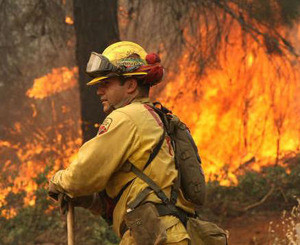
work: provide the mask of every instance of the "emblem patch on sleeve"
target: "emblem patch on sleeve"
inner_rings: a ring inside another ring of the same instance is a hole
[[[109,128],[112,122],[112,119],[110,118],[106,118],[100,126],[98,131],[98,135],[100,135],[108,131]]]

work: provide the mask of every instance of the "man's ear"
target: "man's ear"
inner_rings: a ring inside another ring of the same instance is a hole
[[[134,93],[138,88],[138,84],[136,79],[131,77],[132,78],[127,78],[127,82],[126,80],[127,86],[127,92],[130,94]]]

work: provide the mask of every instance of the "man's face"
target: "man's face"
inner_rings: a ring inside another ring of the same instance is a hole
[[[120,82],[119,78],[115,77],[111,77],[113,78],[108,78],[102,81],[98,86],[97,91],[97,95],[99,95],[103,106],[103,112],[108,113],[112,111],[114,107],[118,105],[128,97],[128,93],[127,86],[121,85]]]

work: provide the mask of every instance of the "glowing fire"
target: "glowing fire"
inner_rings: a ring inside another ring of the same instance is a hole
[[[218,59],[222,69],[208,69],[203,77],[199,77],[197,63],[190,62],[188,51],[182,57],[177,71],[169,74],[167,84],[158,99],[168,106],[186,122],[190,128],[203,158],[203,163],[207,176],[221,180],[222,184],[236,183],[236,172],[243,168],[250,167],[257,170],[265,164],[279,163],[280,158],[288,154],[299,151],[300,141],[300,71],[299,63],[291,64],[280,57],[266,54],[265,49],[249,39],[246,55],[243,49],[240,28],[236,27],[234,33],[229,37],[231,45],[227,46],[226,55],[221,51]]]
[[[73,19],[71,17],[67,16],[65,19],[65,23],[70,24],[68,25],[73,25],[74,23]]]
[[[218,58],[221,69],[209,68],[201,79],[198,73],[198,64],[190,62],[188,51],[183,55],[177,70],[170,73],[167,78],[167,85],[158,98],[161,102],[174,111],[190,128],[200,151],[207,177],[221,180],[221,184],[231,184],[236,182],[236,173],[241,169],[249,167],[258,170],[262,165],[278,162],[284,155],[299,151],[300,141],[300,83],[299,63],[291,64],[276,56],[266,54],[264,49],[249,39],[246,56],[242,44],[240,28],[235,27],[236,31],[230,34],[231,45],[227,46],[226,59],[222,50]],[[66,166],[74,156],[81,143],[78,109],[79,105],[74,104],[74,98],[61,101],[52,98],[76,88],[77,68],[60,67],[52,69],[52,72],[34,80],[33,87],[27,91],[27,95],[30,99],[29,103],[32,113],[25,118],[23,122],[19,122],[14,125],[14,134],[24,141],[0,141],[0,150],[8,153],[13,152],[14,158],[0,156],[1,164],[5,170],[15,174],[7,176],[6,181],[0,184],[0,214],[8,218],[13,217],[17,212],[17,208],[1,209],[7,204],[6,197],[11,193],[25,192],[24,205],[34,205],[37,185],[33,178],[44,172],[47,165],[51,165],[51,175],[60,168]],[[26,120],[32,120],[31,136],[29,138]],[[41,120],[43,109],[49,114],[50,120]],[[69,17],[65,18],[66,23],[73,24],[73,20]],[[40,108],[42,103],[50,105],[44,108]],[[300,37],[300,26],[298,29]],[[69,118],[74,114],[74,118]]]
[[[45,76],[36,79],[35,78],[33,87],[26,92],[27,96],[33,98],[37,99],[41,99],[49,96],[63,91],[71,88],[75,86],[76,84],[76,77],[75,77],[78,72],[78,68],[76,67],[70,69],[66,67],[62,67],[60,68],[56,68],[52,69],[52,73],[48,74]]]
[[[0,213],[3,217],[10,218],[17,214],[17,209],[22,205],[35,205],[35,192],[38,186],[35,180],[40,174],[45,172],[46,167],[50,168],[49,176],[59,169],[68,165],[81,144],[80,124],[79,115],[79,97],[76,85],[76,80],[78,71],[77,67],[70,69],[64,67],[53,69],[51,74],[47,74],[34,80],[32,88],[27,91],[28,97],[42,100],[30,100],[28,103],[32,109],[32,114],[24,115],[24,120],[14,124],[14,128],[11,132],[12,140],[0,141],[0,159],[6,180],[0,183]],[[16,207],[10,207],[7,198],[10,194],[19,194],[24,192],[23,204],[20,204]],[[68,97],[72,99],[63,99]]]
[[[34,140],[36,141],[27,144],[21,148],[17,145],[13,145],[8,142],[0,142],[0,146],[8,147],[14,149],[21,164],[17,164],[9,160],[5,161],[4,168],[11,171],[17,171],[18,175],[13,179],[10,175],[7,183],[2,183],[0,190],[0,208],[6,204],[5,197],[10,193],[18,194],[25,190],[24,205],[35,205],[35,195],[34,193],[37,188],[37,185],[34,179],[41,173],[43,173],[47,165],[51,165],[53,169],[51,174],[61,168],[66,166],[72,158],[81,143],[81,139],[78,137],[77,139],[67,142],[66,146],[62,149],[58,149],[56,145],[51,145],[39,140]],[[16,214],[16,209],[10,209],[8,210],[2,210],[2,216],[10,218]],[[58,155],[54,160],[48,155]]]

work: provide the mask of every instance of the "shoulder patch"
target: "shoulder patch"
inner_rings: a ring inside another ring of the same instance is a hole
[[[98,135],[102,134],[108,131],[109,128],[113,120],[111,119],[113,118],[106,118],[100,126],[98,131]]]

